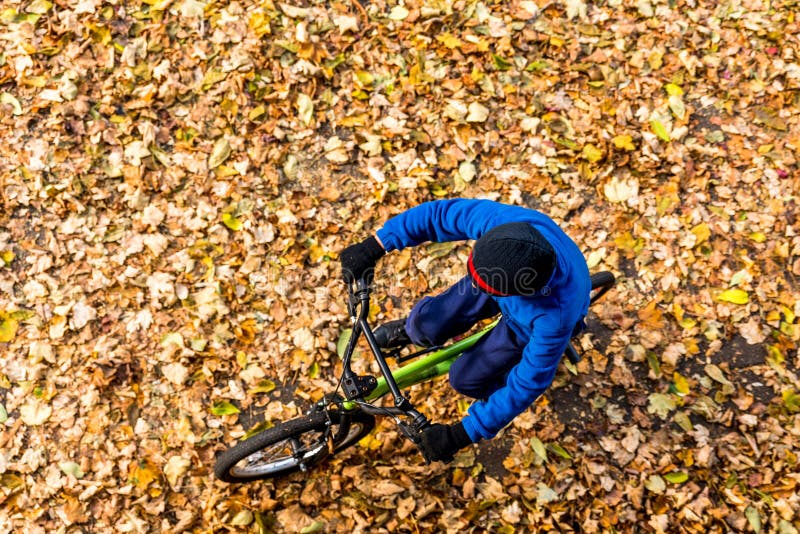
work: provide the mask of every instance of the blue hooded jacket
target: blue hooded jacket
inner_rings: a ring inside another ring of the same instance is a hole
[[[556,269],[547,285],[550,290],[531,297],[514,296],[494,297],[508,325],[520,339],[529,339],[520,361],[508,374],[506,385],[496,391],[486,400],[473,403],[462,423],[473,442],[494,437],[498,432],[532,404],[551,384],[574,327],[587,313],[591,283],[587,264],[579,248],[551,218],[536,210],[484,200],[453,199],[424,203],[390,219],[376,233],[387,252],[421,244],[426,241],[441,242],[464,240],[476,240],[493,227],[510,222],[528,222],[548,240],[555,250],[557,258]]]

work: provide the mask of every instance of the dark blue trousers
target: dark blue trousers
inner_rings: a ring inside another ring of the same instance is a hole
[[[473,287],[470,277],[466,276],[441,294],[431,297],[425,297],[414,306],[406,321],[406,331],[413,342],[420,345],[438,345],[468,330],[479,321],[501,313],[499,307],[489,295]],[[460,355],[450,368],[449,379],[453,389],[465,395],[479,399],[485,399],[494,391],[504,386],[507,374],[520,360],[528,340],[519,340],[502,317],[498,324],[472,347]]]

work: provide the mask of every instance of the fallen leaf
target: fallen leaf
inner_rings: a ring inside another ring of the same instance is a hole
[[[296,105],[297,105],[299,116],[302,122],[307,126],[309,126],[313,120],[314,106],[312,99],[307,95],[302,93],[298,96]]]
[[[240,413],[240,410],[234,405],[227,401],[215,401],[212,405],[210,409],[211,413],[218,416],[229,415]]]
[[[771,108],[763,107],[756,107],[755,114],[756,121],[778,131],[788,131],[788,126],[785,120],[781,117],[777,111]]]
[[[606,197],[610,202],[626,202],[637,197],[639,190],[639,181],[632,177],[623,179],[613,176],[609,182],[605,184],[603,190]]]
[[[666,489],[666,484],[664,480],[660,475],[654,474],[649,477],[645,483],[645,487],[650,491],[657,494],[662,494]]]
[[[726,302],[740,305],[745,304],[749,302],[749,296],[747,292],[740,289],[735,288],[733,289],[729,289],[721,292],[714,298],[719,302]]]
[[[663,478],[669,482],[673,484],[681,484],[685,482],[689,479],[688,474],[684,472],[671,472],[664,475]]]
[[[662,122],[656,119],[650,120],[650,125],[654,133],[662,140],[666,142],[672,141],[669,132]]]
[[[216,168],[229,158],[231,154],[231,147],[227,139],[222,137],[215,142],[208,160],[208,167],[212,169]]]
[[[623,149],[627,151],[631,151],[635,150],[635,146],[633,143],[632,137],[628,135],[618,135],[611,140],[616,148]]]
[[[154,465],[147,461],[138,461],[133,464],[129,477],[129,480],[138,488],[141,490],[145,489],[152,483],[158,480],[159,476],[159,472]]]
[[[179,480],[187,473],[192,461],[178,455],[174,455],[169,458],[164,468],[164,474],[171,487],[175,488],[177,485]]]
[[[44,424],[52,416],[52,410],[51,406],[35,400],[27,403],[20,407],[20,417],[25,424],[29,426],[38,426]]]
[[[407,18],[410,13],[408,9],[401,5],[395,5],[391,10],[389,14],[389,19],[396,21],[401,21]]]
[[[760,534],[762,527],[762,522],[759,510],[752,506],[748,506],[745,510],[745,515],[747,519],[750,526],[756,534]]]
[[[79,465],[75,462],[71,461],[61,462],[58,467],[66,474],[73,476],[78,479],[83,478],[84,474]]]
[[[662,419],[666,419],[671,411],[675,409],[676,405],[671,396],[667,394],[653,393],[648,398],[649,403],[647,409],[648,413],[653,413]]]
[[[489,110],[484,106],[476,102],[474,102],[469,104],[468,109],[468,113],[466,119],[467,122],[485,122],[489,115]]]
[[[15,319],[4,312],[0,312],[0,343],[4,343],[12,341],[15,337],[19,327],[19,322]]]
[[[22,108],[18,100],[11,94],[3,91],[0,95],[0,104],[9,105],[12,107],[12,113],[17,116],[23,114]]]
[[[477,173],[475,166],[472,162],[468,161],[464,161],[459,165],[458,169],[458,173],[461,179],[465,182],[471,182],[475,177]]]
[[[534,437],[531,440],[531,445],[534,451],[538,457],[545,461],[547,460],[547,454],[546,449],[543,443],[538,438]]]
[[[593,163],[599,161],[603,159],[604,155],[603,151],[591,144],[587,144],[589,145],[585,145],[582,151],[582,157],[587,160]]]

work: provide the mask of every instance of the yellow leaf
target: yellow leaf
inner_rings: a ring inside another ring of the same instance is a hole
[[[664,124],[657,120],[654,119],[649,122],[653,131],[658,137],[664,141],[669,142],[671,139],[670,135]]]
[[[637,255],[644,247],[644,240],[640,238],[634,238],[632,234],[628,231],[618,235],[614,241],[617,248]]]
[[[0,343],[5,343],[13,340],[17,332],[19,324],[17,320],[1,312],[0,313]]]
[[[710,229],[707,223],[703,222],[694,227],[691,231],[696,237],[696,241],[695,245],[698,245],[708,240],[711,234]]]
[[[223,401],[215,401],[212,405],[210,409],[211,413],[218,416],[229,415],[233,415],[241,412],[238,407],[227,401],[221,400]]]
[[[261,117],[266,113],[266,109],[263,105],[259,105],[251,110],[248,114],[248,119],[253,121]]]
[[[46,14],[52,7],[52,2],[45,0],[33,0],[25,9],[26,13],[42,14]]]
[[[234,167],[223,164],[215,168],[215,175],[218,177],[223,178],[232,176],[236,176],[240,174],[238,170]]]
[[[10,250],[3,250],[5,251],[0,251],[0,260],[2,260],[3,264],[8,265],[12,264],[11,263],[15,258],[16,257],[14,252]]]
[[[655,51],[649,55],[647,60],[649,65],[651,69],[656,70],[660,69],[663,64],[663,54],[657,51]]]
[[[689,479],[688,475],[684,472],[672,472],[665,474],[663,478],[670,482],[674,484],[681,484],[685,482]]]
[[[268,393],[276,389],[276,384],[271,380],[267,379],[263,379],[258,382],[255,386],[248,390],[248,394],[252,395],[259,393]]]
[[[599,161],[603,158],[604,154],[602,150],[592,144],[588,144],[583,147],[582,153],[582,157],[587,160],[593,163]]]
[[[739,289],[729,289],[717,295],[716,300],[720,302],[726,302],[736,304],[746,304],[749,300],[749,296],[747,292],[743,290]]]
[[[205,73],[205,74],[201,84],[202,89],[205,91],[226,78],[227,74],[221,71],[214,69],[212,69]]]
[[[151,6],[151,11],[164,11],[168,7],[172,0],[144,0],[144,3]]]
[[[134,464],[130,474],[129,480],[141,490],[145,489],[148,485],[159,477],[159,472],[149,462],[141,461]]]
[[[447,48],[452,49],[462,46],[462,42],[458,38],[454,37],[450,32],[446,32],[436,37],[438,38],[436,39],[447,47]]]
[[[632,137],[628,135],[618,135],[613,138],[613,143],[616,148],[623,149],[629,151],[635,150],[635,146],[633,143]]]
[[[338,120],[338,124],[343,127],[363,126],[366,122],[367,118],[367,114],[358,114],[345,117]]]
[[[238,231],[242,229],[242,222],[232,214],[226,212],[222,214],[222,221],[225,226],[234,231]]]
[[[774,144],[767,144],[759,146],[757,150],[759,154],[766,154],[772,151],[774,147]]]
[[[682,321],[684,318],[684,314],[685,312],[683,308],[677,301],[673,301],[672,312],[673,315],[678,322]]]
[[[313,262],[317,262],[325,257],[326,253],[325,249],[318,245],[314,244],[309,247],[309,259]]]
[[[255,33],[258,38],[268,34],[271,34],[270,18],[265,12],[255,12],[250,17],[248,23],[251,30]]]
[[[677,85],[671,83],[669,84],[668,84],[664,87],[666,91],[669,96],[679,96],[683,95],[684,92],[683,92],[682,88]]]
[[[757,243],[761,243],[765,242],[767,238],[765,234],[761,232],[754,232],[748,235],[748,237],[752,240]]]
[[[35,76],[27,78],[27,77],[22,79],[22,83],[25,85],[38,88],[44,88],[47,84],[47,78],[43,76]]]
[[[364,71],[358,70],[360,71],[356,71],[356,77],[362,87],[368,87],[372,85],[374,81],[374,77],[370,72]]]
[[[675,389],[678,394],[682,396],[688,394],[690,390],[689,385],[687,379],[677,372],[673,372],[673,381]]]
[[[369,434],[363,438],[359,442],[359,446],[368,450],[377,450],[383,446],[383,440],[376,438],[374,432]]]

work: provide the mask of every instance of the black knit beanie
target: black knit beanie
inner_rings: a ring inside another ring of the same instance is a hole
[[[555,250],[540,232],[525,222],[503,224],[491,229],[477,240],[469,258],[468,265],[469,273],[478,288],[490,294],[498,296],[532,296],[541,290],[550,279],[555,268],[556,262]]]

